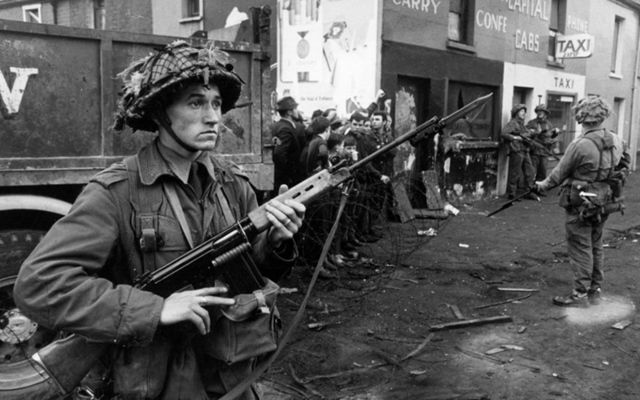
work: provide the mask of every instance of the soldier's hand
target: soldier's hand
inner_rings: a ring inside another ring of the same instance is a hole
[[[271,245],[275,248],[279,247],[282,241],[292,239],[302,225],[306,209],[304,205],[296,200],[287,199],[283,202],[273,200],[269,201],[265,207],[267,212],[266,216],[272,224],[271,228],[268,235]],[[279,194],[286,192],[289,188],[285,185],[281,185],[279,189]]]
[[[227,293],[227,287],[209,287],[200,289],[183,291],[174,293],[165,299],[161,312],[160,321],[160,325],[171,325],[181,322],[190,321],[195,325],[200,333],[204,335],[210,332],[211,328],[211,322],[209,314],[205,307],[222,305],[227,306],[235,304],[235,299],[219,296]]]
[[[543,181],[536,181],[532,187],[531,189],[534,193],[539,194],[543,194],[543,193],[546,189],[545,185],[543,185]]]
[[[380,180],[383,182],[381,183],[388,184],[390,182],[390,178],[386,175],[381,175]]]

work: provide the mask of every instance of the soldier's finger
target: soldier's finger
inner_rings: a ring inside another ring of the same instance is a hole
[[[193,294],[197,296],[204,296],[229,293],[228,292],[228,288],[224,286],[215,286],[211,287],[208,287],[197,289],[193,291]]]

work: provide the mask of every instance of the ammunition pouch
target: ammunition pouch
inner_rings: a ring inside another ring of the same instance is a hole
[[[560,194],[559,205],[565,209],[577,212],[581,221],[591,221],[600,222],[602,218],[614,212],[624,212],[623,198],[621,197],[623,182],[614,175],[605,181],[590,182],[575,180],[561,188]]]
[[[281,323],[275,303],[279,288],[277,284],[265,278],[267,282],[264,287],[249,294],[240,294],[235,296],[236,304],[223,309],[212,324],[211,332],[203,338],[203,350],[210,356],[227,364],[231,364],[269,353],[276,350],[281,329]]]

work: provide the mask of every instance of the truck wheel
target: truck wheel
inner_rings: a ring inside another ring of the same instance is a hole
[[[0,398],[7,400],[28,398],[33,399],[42,399],[49,398],[52,388],[52,384],[43,372],[31,359],[32,355],[58,337],[56,332],[39,326],[28,318],[17,308],[13,299],[13,286],[21,264],[30,253],[45,233],[41,230],[28,230],[0,230]]]

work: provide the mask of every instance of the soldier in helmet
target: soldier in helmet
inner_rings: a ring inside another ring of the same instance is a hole
[[[533,182],[531,161],[529,153],[529,148],[525,143],[523,139],[527,132],[524,123],[527,109],[524,104],[516,104],[511,111],[511,120],[503,127],[501,135],[503,140],[508,145],[508,155],[509,159],[508,166],[507,197],[512,199],[528,189],[529,185]]]
[[[548,120],[549,114],[549,110],[545,104],[540,104],[534,108],[537,117],[527,122],[526,127],[529,132],[530,138],[543,145],[545,148],[531,147],[530,151],[530,155],[533,171],[533,179],[538,180],[542,180],[546,178],[547,174],[547,158],[549,154],[553,154],[553,149],[557,142],[556,138],[560,132],[558,128],[554,128]]]
[[[570,143],[558,164],[544,180],[535,182],[536,188],[542,191],[561,185],[560,204],[566,211],[565,226],[569,258],[573,271],[573,290],[567,295],[553,297],[553,303],[560,306],[568,306],[588,300],[597,301],[601,294],[601,286],[603,281],[604,259],[602,238],[604,226],[607,219],[607,213],[585,217],[581,211],[585,204],[579,192],[590,182],[605,182],[615,171],[628,169],[629,156],[624,150],[620,138],[603,127],[603,122],[610,116],[610,106],[599,96],[589,96],[580,100],[574,108],[576,122],[582,125],[585,132]]]
[[[226,54],[214,48],[195,48],[183,41],[178,41],[133,64],[121,74],[124,85],[115,127],[121,130],[126,124],[134,130],[158,131],[155,140],[132,156],[93,177],[78,198],[69,213],[55,224],[22,266],[14,288],[15,301],[24,313],[48,328],[82,335],[92,341],[112,344],[106,360],[111,384],[105,391],[104,398],[135,399],[217,399],[251,373],[256,357],[235,361],[218,356],[221,350],[234,354],[225,344],[219,325],[235,300],[227,295],[228,289],[222,284],[196,289],[188,287],[165,298],[133,286],[137,277],[164,265],[222,230],[257,207],[256,197],[246,177],[239,168],[218,158],[214,152],[222,114],[233,108],[240,94],[242,81],[233,71]],[[252,256],[264,276],[276,279],[289,267],[296,254],[292,238],[301,225],[305,209],[301,203],[288,200],[284,203],[273,201],[267,208],[267,217],[273,226],[252,243]],[[260,398],[252,386],[242,396],[243,400]]]

